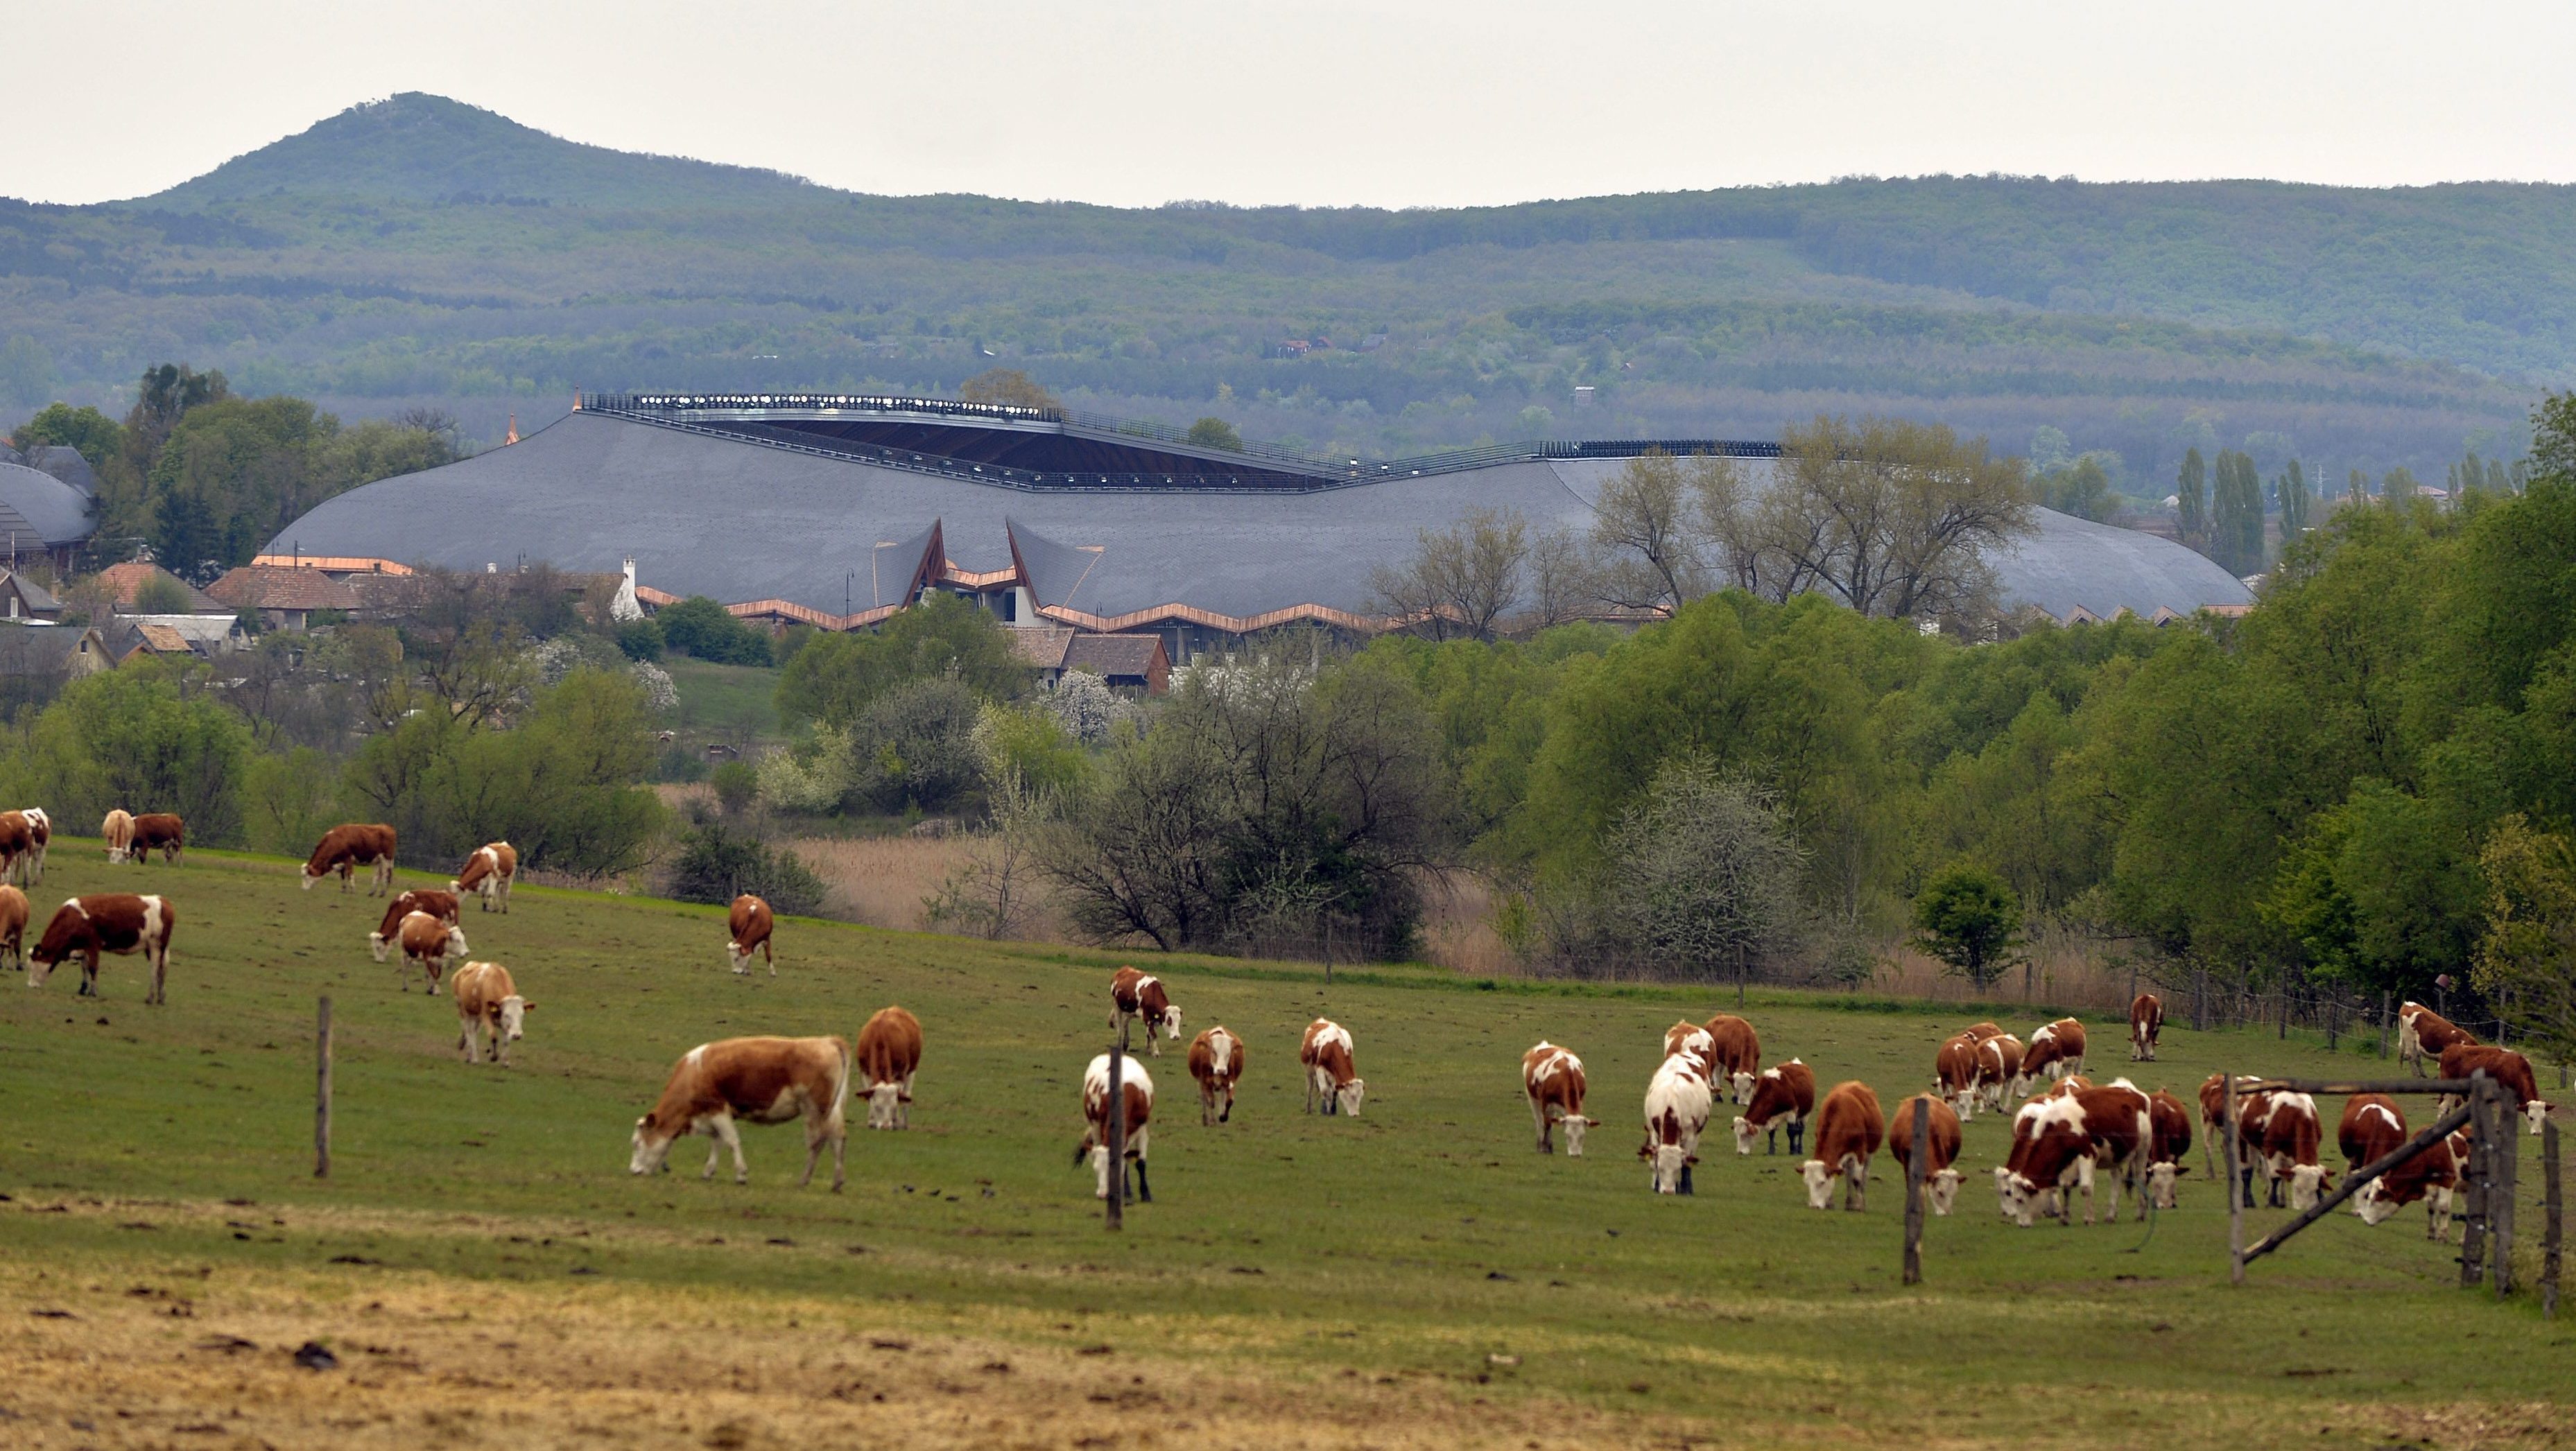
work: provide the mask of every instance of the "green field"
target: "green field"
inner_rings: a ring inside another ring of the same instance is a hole
[[[1181,1055],[1145,1060],[1160,1086],[1151,1203],[1108,1236],[1073,1155],[1080,1069],[1103,1044],[1107,955],[783,922],[778,978],[726,975],[716,910],[525,888],[508,918],[466,912],[475,957],[505,962],[537,1006],[512,1070],[463,1065],[450,1001],[400,993],[363,945],[381,903],[295,885],[289,864],[198,852],[180,867],[106,868],[91,843],[62,839],[36,908],[113,885],[166,892],[179,911],[167,1008],[145,1009],[137,960],[109,958],[101,1003],[73,999],[76,970],[0,995],[0,1288],[15,1335],[0,1353],[0,1438],[19,1445],[824,1444],[1536,1444],[2567,1444],[2576,1437],[2576,1321],[2451,1288],[2457,1270],[2414,1211],[2373,1231],[2339,1214],[2227,1287],[2223,1203],[2193,1169],[2179,1210],[2149,1225],[2012,1228],[1996,1218],[1988,1176],[2006,1132],[1993,1115],[1969,1124],[1959,1214],[1930,1228],[1922,1288],[1898,1285],[1902,1189],[1883,1158],[1866,1214],[1808,1211],[1791,1160],[1733,1155],[1719,1112],[1691,1198],[1655,1198],[1634,1155],[1636,1106],[1666,1022],[1720,1006],[1703,991],[1468,982],[1420,968],[1343,975],[1232,961],[1158,961],[1192,1030],[1222,1021],[1248,1040],[1248,1082],[1232,1125],[1202,1129]],[[678,1054],[704,1039],[749,1033],[845,1033],[888,1001],[918,1013],[928,1041],[910,1133],[870,1134],[854,1109],[847,1192],[794,1188],[802,1140],[793,1128],[744,1130],[752,1184],[699,1180],[700,1140],[675,1146],[667,1177],[627,1175],[628,1133]],[[1889,1102],[1920,1084],[1958,1015],[1757,993],[1766,1060],[1802,1055],[1825,1083],[1860,1076]],[[2139,1082],[2188,1093],[2207,1071],[2367,1071],[2376,1061],[2304,1041],[2172,1030]],[[1516,1062],[1542,1036],[1585,1055],[1599,1128],[1583,1160],[1535,1155]],[[1358,1120],[1302,1117],[1295,1034],[1319,1012],[1351,1028],[1371,1094]],[[338,1019],[336,1168],[312,1178],[313,1009],[329,993]],[[336,1349],[339,1372],[298,1372],[282,1352],[315,1337]],[[2097,1026],[2093,1069],[2126,1069],[2115,1025]]]

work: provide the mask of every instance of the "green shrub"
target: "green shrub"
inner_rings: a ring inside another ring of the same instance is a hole
[[[615,634],[616,643],[630,661],[659,661],[665,653],[666,640],[662,628],[652,618],[641,618],[620,623]]]
[[[683,838],[682,849],[670,872],[669,894],[677,900],[722,905],[747,892],[763,897],[777,914],[810,916],[822,907],[825,883],[790,850],[769,848],[758,838],[730,831],[720,823],[712,822],[692,828]]]
[[[739,814],[752,804],[758,790],[758,775],[756,767],[750,761],[730,760],[717,765],[711,773],[713,785],[720,803],[727,814]]]
[[[709,597],[700,595],[664,608],[653,620],[667,646],[712,663],[767,666],[773,662],[768,637],[740,621]]]

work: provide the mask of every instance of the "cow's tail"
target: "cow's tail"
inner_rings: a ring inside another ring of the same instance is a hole
[[[854,1065],[854,1051],[850,1042],[834,1034],[832,1040],[839,1058],[839,1068],[834,1085],[831,1114],[835,1120],[843,1117]]]

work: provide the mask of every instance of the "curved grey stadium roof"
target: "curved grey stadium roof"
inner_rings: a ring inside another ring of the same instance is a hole
[[[1539,527],[1589,524],[1590,499],[1617,462],[1530,462],[1305,493],[1044,493],[916,473],[577,412],[525,440],[440,468],[374,483],[327,501],[281,532],[267,552],[367,556],[471,570],[525,560],[572,570],[612,570],[631,555],[645,585],[735,603],[778,598],[826,612],[899,602],[911,573],[902,547],[939,523],[947,556],[965,571],[1010,569],[1013,539],[1042,602],[1105,617],[1176,604],[1241,618],[1304,604],[1366,612],[1373,569],[1411,557],[1419,529],[1445,527],[1471,507],[1515,508]],[[2244,586],[2208,560],[2167,540],[2042,512],[2040,533],[1997,562],[2009,603],[2034,603],[2061,617],[2072,603],[2105,617],[2121,606],[2143,615],[2246,601]]]
[[[88,538],[94,529],[89,496],[50,473],[18,464],[0,463],[0,511],[0,532],[26,531],[47,546],[75,543]]]

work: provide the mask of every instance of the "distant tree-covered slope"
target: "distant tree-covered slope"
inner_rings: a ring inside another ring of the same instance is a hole
[[[297,391],[352,417],[423,403],[452,407],[481,435],[546,421],[577,387],[941,388],[1004,361],[1085,405],[1185,422],[1213,412],[1254,434],[1318,450],[1381,454],[1531,434],[1764,434],[1819,410],[1931,415],[2019,449],[2041,425],[2122,456],[2120,488],[2161,495],[2184,448],[2241,448],[2325,466],[2438,468],[2466,443],[2511,453],[2536,386],[2576,379],[2576,188],[2490,185],[2375,191],[2240,182],[2150,186],[1949,177],[1606,198],[1449,210],[1154,208],[852,195],[770,172],[580,146],[450,100],[411,94],[357,108],[152,198],[80,209],[0,202],[0,420],[59,396],[110,404],[144,365],[171,357],[224,368],[244,392]]]

